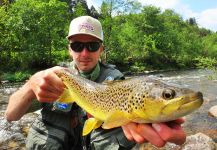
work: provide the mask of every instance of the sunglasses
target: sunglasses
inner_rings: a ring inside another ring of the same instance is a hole
[[[84,42],[86,43],[82,42],[72,42],[74,43],[70,43],[70,48],[75,52],[82,52],[85,46],[85,49],[86,47],[88,51],[91,52],[96,52],[100,47],[100,42]]]

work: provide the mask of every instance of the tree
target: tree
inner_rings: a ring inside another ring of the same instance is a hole
[[[66,49],[66,41],[65,36],[67,35],[68,25],[71,20],[71,17],[75,17],[83,15],[90,15],[100,19],[104,32],[104,37],[105,55],[106,61],[116,64],[123,71],[129,70],[136,71],[143,71],[147,69],[157,69],[194,67],[198,64],[207,64],[216,62],[217,53],[216,38],[216,33],[206,29],[200,28],[195,24],[195,20],[190,18],[189,21],[184,21],[180,15],[169,9],[164,11],[154,6],[148,6],[142,7],[137,1],[129,0],[104,0],[100,8],[99,15],[94,6],[88,9],[85,0],[62,0],[63,2],[55,0],[20,0],[10,4],[0,6],[0,57],[1,61],[0,65],[1,69],[10,68],[11,70],[18,69],[34,68],[38,67],[42,68],[54,64],[58,61],[66,58],[66,52],[60,50]],[[68,11],[67,3],[74,8],[72,13]]]
[[[117,42],[114,40],[117,39],[116,34],[119,33],[119,30],[116,30],[120,24],[116,24],[116,23],[114,20],[115,16],[123,16],[126,14],[130,14],[132,10],[133,11],[135,11],[131,8],[138,8],[139,10],[139,4],[136,0],[135,2],[131,0],[126,1],[124,0],[104,0],[100,8],[100,18],[99,18],[102,24],[104,32],[104,36],[105,54],[105,59],[106,61],[109,56],[107,55],[111,54],[113,49],[117,47]],[[115,55],[113,52],[113,56]],[[114,28],[116,29],[113,29]]]
[[[217,59],[217,33],[212,33],[214,34],[210,34],[203,38],[203,43],[202,43],[204,46],[203,52],[202,53],[204,57],[208,57],[212,58]]]
[[[81,2],[80,2],[76,3],[76,4],[74,8],[73,17],[75,18],[81,16],[87,15],[88,14],[87,11],[84,7]]]
[[[94,17],[94,18],[98,19],[100,15],[99,14],[96,10],[95,7],[91,6],[90,11],[90,16]]]
[[[197,25],[196,19],[194,18],[189,18],[188,20],[187,18],[187,23],[193,26],[193,25]]]
[[[44,1],[38,0],[34,1],[30,0],[20,0],[11,4],[10,8],[8,10],[9,19],[6,22],[8,35],[5,40],[8,44],[8,46],[6,49],[13,52],[13,58],[18,62],[13,65],[18,67],[24,69],[28,67],[46,67],[51,65],[55,62],[52,56],[53,52],[61,48],[61,50],[66,43],[65,40],[67,26],[65,25],[69,23],[64,20],[68,20],[67,10],[67,6],[65,2],[61,2],[57,0],[50,0]]]

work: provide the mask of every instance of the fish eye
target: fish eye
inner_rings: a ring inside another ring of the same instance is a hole
[[[162,94],[162,97],[167,100],[169,100],[175,97],[176,94],[174,90],[170,89],[165,89]]]

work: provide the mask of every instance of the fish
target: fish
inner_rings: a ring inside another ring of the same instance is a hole
[[[88,135],[91,131],[100,127],[104,129],[109,129],[122,126],[130,122],[143,123],[151,123],[166,122],[171,121],[184,116],[191,113],[197,109],[202,105],[203,101],[203,95],[201,92],[168,84],[163,82],[158,79],[153,78],[146,76],[141,76],[133,77],[123,80],[108,81],[101,83],[97,83],[84,78],[78,75],[70,73],[66,71],[60,71],[56,73],[58,77],[62,80],[65,85],[64,91],[57,101],[61,103],[76,103],[85,111],[93,116],[85,121],[82,133],[83,136]]]

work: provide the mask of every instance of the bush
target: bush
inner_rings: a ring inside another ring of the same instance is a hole
[[[26,72],[22,72],[18,71],[20,72],[10,73],[5,73],[1,76],[1,80],[8,80],[10,82],[19,82],[27,80],[31,75],[31,73],[27,71]]]

